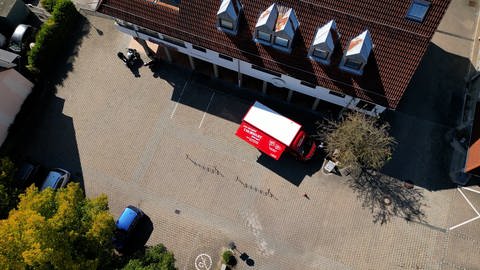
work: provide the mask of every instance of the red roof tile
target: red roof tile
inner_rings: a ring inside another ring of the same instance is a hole
[[[219,0],[182,0],[178,10],[140,0],[103,0],[97,11],[192,43],[230,56],[334,90],[358,97],[392,108],[396,108],[414,73],[448,5],[451,0],[433,0],[425,19],[422,23],[410,21],[405,16],[410,5],[411,0],[354,0],[284,0],[277,3],[295,10],[300,26],[296,34],[291,54],[286,54],[270,47],[252,42],[252,34],[260,13],[269,7],[275,1],[255,0],[243,1],[243,14],[238,35],[233,37],[216,29],[216,13],[220,5]],[[374,46],[367,65],[362,76],[352,75],[338,69],[343,52],[347,47],[351,39],[362,33],[366,28],[370,31]],[[307,53],[315,34],[316,29],[331,20],[335,19],[340,35],[341,49],[336,48],[332,57],[332,63],[328,66],[307,59]]]

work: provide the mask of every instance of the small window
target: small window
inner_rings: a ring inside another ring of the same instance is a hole
[[[417,22],[423,22],[424,19],[429,8],[431,3],[427,1],[423,0],[413,0],[413,1],[410,6],[407,13],[406,18]]]
[[[305,81],[301,81],[301,85],[303,85],[311,88],[315,88],[317,87],[313,84]]]
[[[343,98],[345,98],[346,95],[333,91],[329,91],[329,94],[335,96]]]
[[[323,60],[326,60],[328,57],[329,56],[329,52],[327,51],[316,48],[315,48],[313,52],[313,56]]]
[[[143,28],[139,27],[138,31],[142,33],[153,37],[157,37],[158,39],[158,33],[149,29],[145,28]]]
[[[349,59],[346,59],[345,64],[344,62],[344,66],[354,70],[360,70],[362,66],[362,63],[360,62]]]
[[[284,38],[279,37],[275,37],[274,40],[275,45],[277,45],[283,47],[288,48],[289,42],[289,40]]]
[[[199,51],[206,53],[206,49],[195,45],[192,45],[192,48]]]
[[[264,41],[271,42],[271,34],[261,31],[257,31],[257,38]]]
[[[184,42],[183,41],[169,36],[163,35],[163,40],[169,43],[176,44],[174,45],[180,46],[185,48],[186,47]]]
[[[234,28],[233,22],[229,20],[224,19],[220,19],[220,25],[221,27],[229,30],[233,30]]]
[[[370,111],[374,109],[376,105],[362,100],[360,100],[356,105],[356,107],[367,111]]]
[[[219,54],[219,58],[221,58],[228,61],[232,61],[233,63],[233,58],[222,54]]]

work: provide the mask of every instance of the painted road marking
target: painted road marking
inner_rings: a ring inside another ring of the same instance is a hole
[[[177,100],[170,117],[172,119],[177,108],[180,101],[187,86],[191,80],[192,76],[191,74],[185,83],[183,87],[178,100]]]
[[[472,192],[474,192],[480,194],[480,191],[470,188],[467,187],[463,187],[463,189],[468,190]]]
[[[472,218],[454,226],[451,227],[447,230],[452,230],[469,223],[478,219],[480,219],[480,214],[470,201],[462,191],[461,189],[465,189],[480,194],[480,192],[469,188],[457,187],[457,189],[470,206],[475,212],[477,215],[477,217]]]
[[[212,261],[211,257],[207,254],[201,254],[197,256],[195,260],[195,268],[198,270],[210,270],[212,265]]]
[[[215,93],[214,91],[207,106],[201,120],[199,125],[198,128],[200,128],[202,124],[207,113],[211,103],[215,95]]]

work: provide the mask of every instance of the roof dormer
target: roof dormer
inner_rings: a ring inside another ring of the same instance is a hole
[[[338,32],[336,24],[333,19],[326,24],[319,28],[318,28],[311,45],[308,53],[308,57],[313,60],[327,65],[330,64],[331,57],[335,48],[335,45],[339,42],[340,35]]]
[[[278,16],[275,25],[274,33],[274,37],[272,46],[277,49],[281,50],[285,52],[290,53],[292,49],[292,44],[296,31],[299,27],[299,23],[294,10],[290,8],[282,6],[277,6]]]
[[[272,35],[274,31],[276,20],[278,16],[278,12],[276,6],[276,4],[272,4],[271,6],[261,13],[258,19],[256,26],[255,25],[254,41],[266,45],[271,45],[272,41]]]
[[[369,31],[366,30],[358,36],[351,40],[345,53],[340,64],[340,69],[358,75],[362,75],[364,67],[367,64],[370,53],[373,47],[372,39]]]
[[[236,35],[238,32],[240,17],[242,10],[242,6],[239,0],[222,0],[219,10],[217,12],[217,18],[216,25],[218,30],[225,32],[229,34]]]
[[[276,48],[285,52],[290,53],[292,48],[292,44],[296,31],[299,27],[299,23],[294,10],[287,7],[278,5],[274,3],[268,8],[260,14],[255,28],[254,37],[254,41],[258,43]]]

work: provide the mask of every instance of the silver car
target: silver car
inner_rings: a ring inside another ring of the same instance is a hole
[[[41,190],[48,188],[56,189],[64,187],[68,182],[70,178],[70,173],[67,171],[63,169],[57,168],[50,170],[40,189]]]

